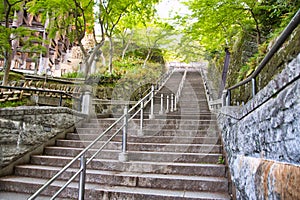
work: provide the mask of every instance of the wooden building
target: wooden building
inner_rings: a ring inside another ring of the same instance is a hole
[[[60,70],[61,63],[67,62],[68,56],[70,52],[72,45],[69,40],[66,36],[66,34],[57,33],[55,38],[51,39],[48,37],[47,28],[49,23],[49,19],[42,23],[41,15],[32,15],[26,11],[26,7],[14,13],[14,19],[11,24],[12,27],[25,27],[32,31],[32,35],[22,38],[15,39],[12,43],[13,57],[11,67],[11,69],[23,69],[35,71],[35,73],[42,74],[54,72],[54,70]],[[29,49],[23,48],[24,42],[29,40],[31,38],[30,44],[31,48]],[[46,52],[41,53],[37,50],[41,45],[45,47]],[[37,46],[36,50],[32,50],[34,46]],[[32,38],[36,38],[36,40],[32,39]],[[1,61],[0,64],[1,67]]]

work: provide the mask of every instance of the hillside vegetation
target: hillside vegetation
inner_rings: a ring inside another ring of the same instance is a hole
[[[190,0],[185,3],[193,13],[191,15],[181,18],[185,34],[197,41],[199,41],[200,45],[204,50],[203,56],[209,61],[209,76],[214,82],[214,87],[219,88],[221,74],[223,69],[225,54],[225,48],[228,48],[231,54],[230,64],[226,83],[227,87],[233,86],[240,81],[246,78],[255,70],[278,36],[287,25],[300,7],[300,0],[264,0],[260,1],[254,0]],[[279,70],[283,64],[289,61],[294,54],[299,53],[299,45],[294,45],[299,43],[299,34],[295,32],[291,42],[284,45],[285,50],[280,52],[282,54],[275,57],[275,61],[272,61],[273,68],[269,68],[263,72],[259,79],[259,87],[263,87]],[[238,101],[246,101],[250,97],[242,91],[236,91],[240,96]]]

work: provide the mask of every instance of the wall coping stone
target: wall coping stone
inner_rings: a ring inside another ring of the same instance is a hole
[[[0,118],[5,118],[10,116],[23,115],[28,115],[47,114],[58,114],[62,113],[71,114],[80,117],[87,117],[87,115],[82,113],[78,111],[76,111],[66,107],[60,107],[42,106],[22,106],[18,107],[6,108],[1,108],[0,111]]]

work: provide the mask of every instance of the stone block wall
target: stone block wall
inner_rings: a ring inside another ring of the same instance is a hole
[[[300,199],[300,139],[300,55],[287,65],[285,69],[251,100],[246,105],[239,107],[223,107],[218,115],[218,119],[224,142],[233,183],[236,189],[236,195],[237,199]]]
[[[9,164],[28,152],[59,134],[69,129],[86,117],[87,116],[67,108],[51,107],[42,107],[34,106],[32,107],[28,107],[6,108],[0,109],[0,167],[3,167]]]

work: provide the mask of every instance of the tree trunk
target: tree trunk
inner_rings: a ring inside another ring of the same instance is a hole
[[[109,42],[110,46],[109,53],[109,73],[112,74],[113,70],[113,66],[112,62],[113,58],[113,41],[112,37],[109,37]]]
[[[252,9],[250,9],[250,14],[251,12],[252,17],[254,20],[255,21],[255,25],[257,33],[257,45],[260,45],[261,43],[261,32],[259,27],[259,23],[256,17],[255,16],[255,15]]]
[[[9,76],[10,69],[11,65],[12,55],[10,52],[6,52],[5,54],[4,63],[4,73],[2,83],[3,86],[8,84]]]
[[[128,41],[124,49],[123,48],[122,56],[122,60],[124,60],[125,55],[128,48],[131,42],[132,41]]]
[[[85,80],[86,80],[89,74],[92,63],[93,62],[95,57],[96,57],[96,55],[100,48],[104,45],[105,39],[103,38],[101,42],[97,44],[93,50],[93,52],[88,56],[84,59],[85,75]]]
[[[102,65],[105,66],[106,66],[106,59],[102,51],[101,52],[100,56],[102,60]]]
[[[123,60],[127,51],[127,49],[128,49],[132,39],[133,35],[133,31],[131,31],[130,37],[124,49],[123,48],[122,56],[122,60]]]
[[[145,68],[146,66],[146,64],[150,57],[152,51],[150,50],[152,49],[148,49],[148,52],[145,60],[144,61],[143,67]]]

